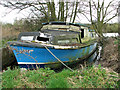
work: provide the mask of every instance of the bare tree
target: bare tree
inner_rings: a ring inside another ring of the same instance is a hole
[[[89,2],[89,6],[90,14],[89,12],[90,16],[90,20],[93,27],[96,31],[99,36],[99,37],[103,37],[103,30],[106,25],[106,23],[107,23],[118,15],[117,8],[118,10],[118,5],[117,4],[119,3],[114,1],[116,0],[109,1],[109,2],[106,6],[105,1],[106,0],[103,0],[101,3],[100,0],[96,0],[98,1],[96,2],[92,0],[89,1]],[[94,13],[95,10],[96,13]]]
[[[40,17],[45,17],[47,22],[52,21],[67,21],[68,19],[69,18],[70,18],[70,22],[73,22],[74,24],[79,8],[79,2],[80,4],[81,0],[76,0],[72,2],[70,2],[62,0],[63,1],[59,0],[59,2],[57,2],[57,7],[56,4],[55,0],[43,0],[42,1],[40,0],[34,1],[30,0],[30,1],[25,0],[27,1],[23,1],[19,0],[21,1],[2,1],[0,4],[1,5],[3,5],[5,7],[12,8],[12,10],[19,9],[19,13],[21,11],[29,8],[31,12],[30,11],[30,15],[35,16],[39,18]],[[57,10],[58,7],[58,12]]]

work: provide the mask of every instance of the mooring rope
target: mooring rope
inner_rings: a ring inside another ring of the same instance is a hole
[[[62,64],[70,70],[73,71],[73,70],[64,63],[51,52],[47,47],[48,46],[44,46],[52,56],[53,56]]]

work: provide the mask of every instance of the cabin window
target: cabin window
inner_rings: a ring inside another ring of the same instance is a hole
[[[46,41],[44,42],[49,41],[49,38],[43,37],[42,37],[38,36],[37,39],[39,41]]]
[[[81,29],[81,38],[84,38],[84,29]]]
[[[71,39],[60,39],[58,40],[58,44],[63,44],[74,43],[78,43],[78,39],[77,38],[73,38]]]
[[[21,40],[32,41],[34,37],[35,36],[21,36]]]
[[[58,44],[65,44],[70,43],[70,40],[66,39],[65,40],[61,39],[63,40],[58,40]]]

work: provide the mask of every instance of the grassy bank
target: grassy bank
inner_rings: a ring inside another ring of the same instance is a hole
[[[119,87],[120,79],[118,76],[119,75],[115,72],[104,68],[103,70],[100,65],[97,67],[94,66],[84,67],[81,69],[74,70],[74,72],[68,71],[70,70],[65,69],[62,71],[58,73],[55,72],[55,71],[48,69],[50,68],[43,69],[41,68],[37,70],[32,70],[22,71],[19,69],[11,70],[9,69],[4,72],[3,71],[2,80],[2,87],[5,88],[117,88]]]

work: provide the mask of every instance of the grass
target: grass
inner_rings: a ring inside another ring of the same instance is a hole
[[[2,89],[2,73],[0,71],[0,90]]]
[[[114,44],[119,44],[119,40],[118,39],[114,41]]]
[[[9,88],[13,88],[19,85],[20,79],[20,77],[18,77],[20,73],[20,69],[10,70],[10,68],[8,68],[8,70],[3,73],[2,76],[2,83],[3,89],[5,87]]]
[[[69,88],[70,87],[68,83],[67,84],[67,79],[63,77],[53,77],[55,76],[51,77],[52,78],[48,80],[48,84],[47,88]]]
[[[115,72],[107,70],[109,69],[102,69],[100,65],[98,67],[92,66],[82,68],[84,69],[80,69],[74,70],[74,72],[69,71],[71,70],[65,69],[61,71],[62,72],[56,73],[55,71],[48,69],[50,68],[44,68],[46,69],[41,68],[37,70],[33,70],[21,71],[20,69],[16,69],[12,70],[9,69],[4,72],[3,71],[2,86],[4,88],[117,88],[119,87],[120,79],[118,76],[119,75]]]

